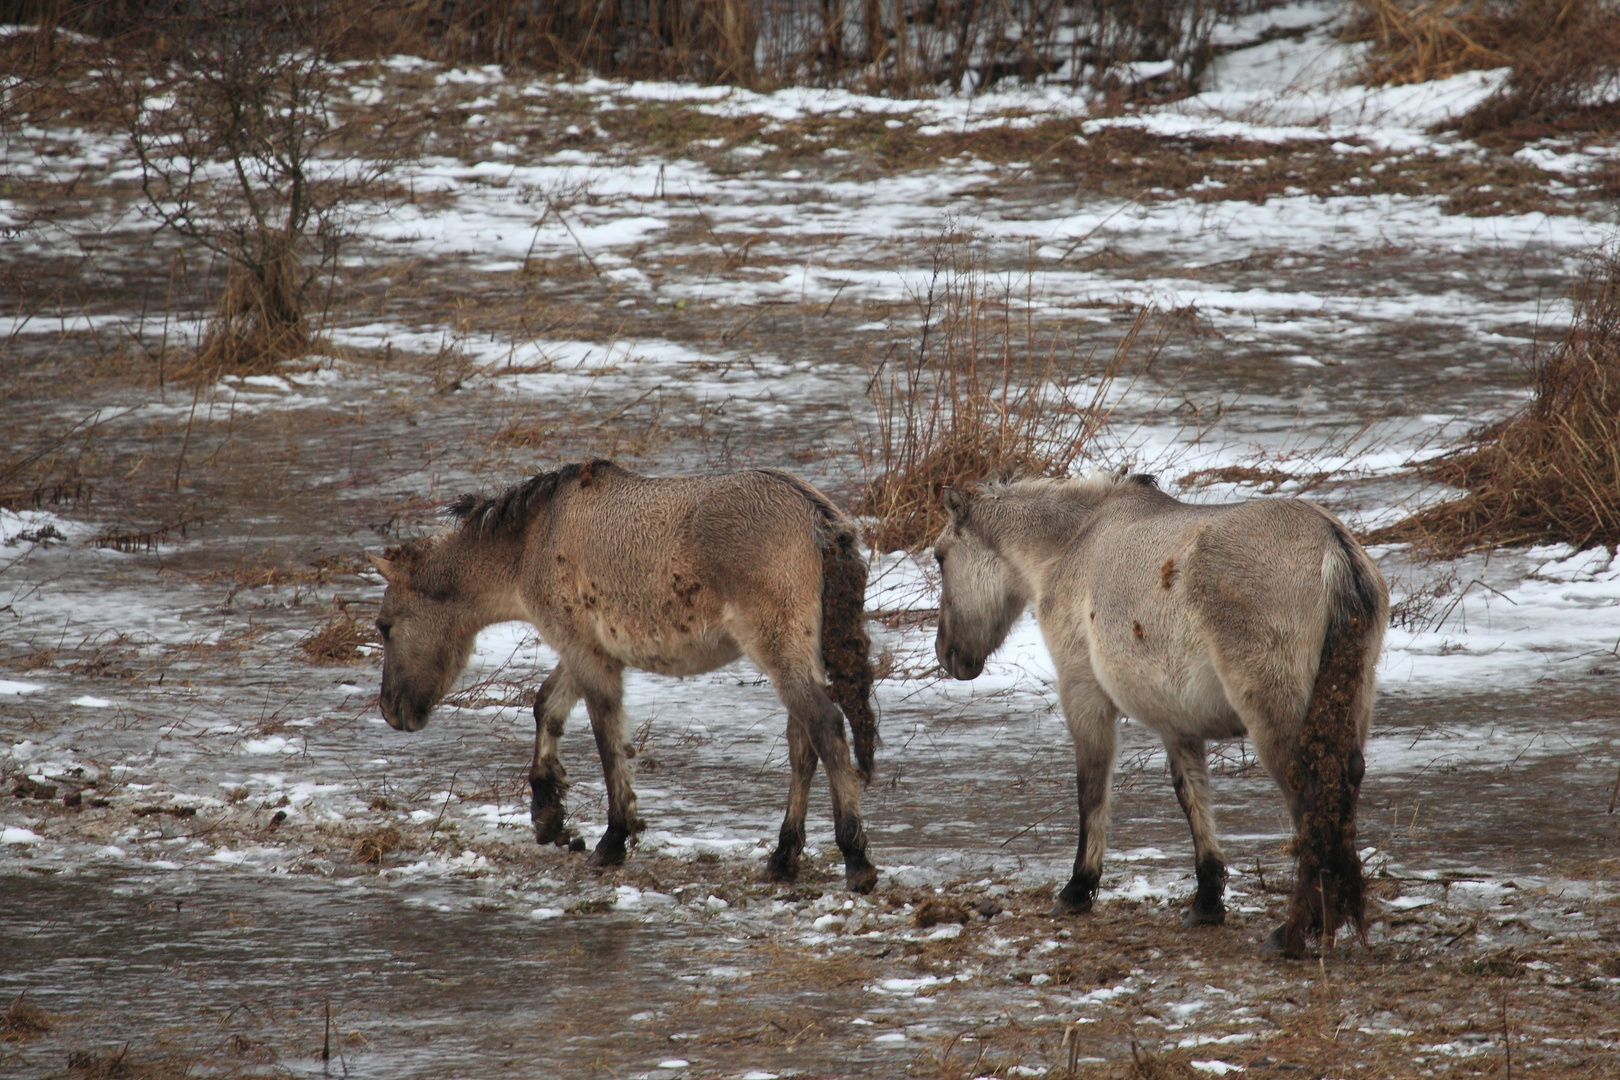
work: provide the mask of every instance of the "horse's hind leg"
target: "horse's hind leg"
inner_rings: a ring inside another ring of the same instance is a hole
[[[634,748],[629,742],[622,705],[622,678],[618,672],[606,672],[595,685],[585,685],[583,691],[604,773],[608,799],[608,827],[589,859],[589,864],[595,866],[612,866],[621,864],[626,858],[627,842],[644,827],[637,813],[637,802],[633,787],[634,767],[632,763]]]
[[[1226,862],[1215,832],[1209,797],[1206,747],[1204,739],[1193,737],[1164,739],[1175,792],[1189,824],[1194,844],[1197,887],[1192,906],[1183,920],[1189,926],[1205,924],[1218,925],[1225,922],[1224,891],[1227,877]]]
[[[556,749],[567,718],[580,695],[565,667],[560,665],[543,682],[537,693],[534,708],[536,735],[534,755],[529,775],[531,790],[531,817],[539,844],[565,845],[571,842],[564,825],[563,799],[570,784]]]
[[[799,859],[802,851],[808,798],[818,758],[808,731],[803,723],[790,714],[787,730],[791,775],[788,806],[779,835],[779,844],[767,863],[767,876],[774,881],[794,881],[799,873]]]
[[[1092,909],[1099,884],[1102,861],[1106,848],[1112,777],[1117,746],[1118,711],[1088,672],[1060,680],[1060,697],[1075,749],[1079,822],[1078,843],[1072,878],[1058,896],[1050,913],[1056,915],[1084,913]]]
[[[871,891],[876,885],[878,873],[867,857],[867,842],[860,814],[860,783],[851,761],[848,744],[844,732],[844,716],[822,688],[812,678],[778,679],[773,676],[780,696],[789,709],[789,733],[795,725],[802,725],[815,754],[824,766],[828,780],[834,820],[836,841],[845,859],[846,882],[851,891],[862,893]],[[795,764],[795,785],[798,781],[798,768]],[[799,812],[802,836],[803,810]]]

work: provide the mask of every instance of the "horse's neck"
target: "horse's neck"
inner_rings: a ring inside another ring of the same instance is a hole
[[[473,619],[480,628],[500,622],[528,619],[528,610],[520,594],[522,546],[485,542],[475,545],[469,545],[456,553],[453,571],[456,591],[469,603]]]
[[[1067,549],[1092,511],[1075,499],[1017,499],[1006,501],[997,517],[995,540],[998,548],[1025,583],[1025,595],[1033,601],[1038,599],[1050,569]]]

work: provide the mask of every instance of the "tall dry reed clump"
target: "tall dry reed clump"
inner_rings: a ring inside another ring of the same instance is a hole
[[[1469,70],[1508,67],[1512,72],[1502,89],[1455,123],[1468,136],[1523,123],[1546,123],[1601,104],[1620,89],[1620,2],[1612,0],[1357,0],[1357,12],[1345,34],[1348,40],[1369,42],[1363,77],[1368,83],[1396,85],[1448,77]]]
[[[1497,546],[1563,542],[1580,549],[1595,545],[1620,546],[1620,249],[1597,254],[1574,290],[1575,311],[1572,324],[1560,342],[1530,356],[1533,400],[1507,419],[1474,431],[1460,447],[1419,467],[1420,476],[1467,491],[1462,497],[1433,505],[1369,537],[1369,542],[1410,542],[1435,557],[1447,558]]]
[[[1098,366],[1061,348],[1055,337],[1041,342],[1033,320],[1033,297],[1016,295],[1011,284],[987,273],[968,236],[954,233],[935,245],[927,291],[916,299],[923,324],[910,344],[875,363],[868,390],[877,410],[875,435],[859,448],[867,478],[856,511],[875,520],[869,540],[876,551],[911,550],[930,542],[943,526],[942,488],[1013,476],[1059,476],[1069,474],[1107,419],[1113,381],[1144,328],[1148,313],[1141,312],[1106,364]]]

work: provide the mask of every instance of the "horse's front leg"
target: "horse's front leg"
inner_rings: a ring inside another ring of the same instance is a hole
[[[534,755],[529,775],[531,790],[531,817],[539,844],[569,845],[571,839],[565,827],[564,797],[570,784],[558,753],[558,745],[567,717],[581,696],[566,668],[560,664],[544,681],[538,691],[534,705],[536,732]]]
[[[1102,861],[1106,849],[1112,778],[1117,747],[1118,710],[1088,672],[1060,682],[1060,696],[1076,754],[1079,831],[1077,849],[1072,878],[1058,896],[1051,911],[1052,916],[1090,912],[1098,890]]]
[[[1206,744],[1202,738],[1187,736],[1179,738],[1166,737],[1164,741],[1171,769],[1175,793],[1189,823],[1194,844],[1197,887],[1193,903],[1184,920],[1186,925],[1219,925],[1225,922],[1224,890],[1227,878],[1226,860],[1216,835],[1209,797]]]
[[[805,822],[808,800],[817,762],[817,756],[808,731],[800,719],[790,713],[787,729],[787,738],[791,771],[789,799],[777,846],[767,863],[767,877],[774,881],[793,881],[798,877],[800,857],[803,847]]]
[[[614,866],[624,863],[628,844],[644,826],[637,813],[637,802],[633,787],[634,772],[633,759],[635,751],[629,740],[622,705],[622,676],[617,672],[610,672],[583,691],[604,774],[608,799],[608,827],[588,861],[592,866]]]

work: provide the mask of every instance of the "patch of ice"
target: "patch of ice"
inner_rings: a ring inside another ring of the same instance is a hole
[[[14,680],[0,679],[0,696],[21,696],[38,692],[45,688],[38,684]],[[13,751],[14,757],[16,748],[14,746]],[[19,746],[32,744],[17,744]]]
[[[245,753],[256,755],[283,754],[294,754],[299,752],[298,748],[283,736],[277,735],[272,735],[265,738],[244,740],[242,748]]]
[[[541,906],[534,909],[530,912],[530,918],[537,920],[543,920],[556,918],[564,914],[564,909],[561,908]]]
[[[0,845],[30,845],[44,842],[44,838],[28,829],[20,827],[7,826],[0,829]]]
[[[1229,1073],[1238,1073],[1246,1071],[1245,1067],[1218,1060],[1198,1061],[1194,1060],[1190,1062],[1191,1067],[1202,1072],[1207,1072],[1217,1075],[1225,1075]]]
[[[1413,895],[1405,895],[1386,901],[1385,905],[1393,910],[1400,911],[1412,910],[1431,905],[1436,902],[1433,898]]]
[[[112,706],[113,702],[108,699],[86,695],[71,700],[69,704],[89,708],[107,708]]]

